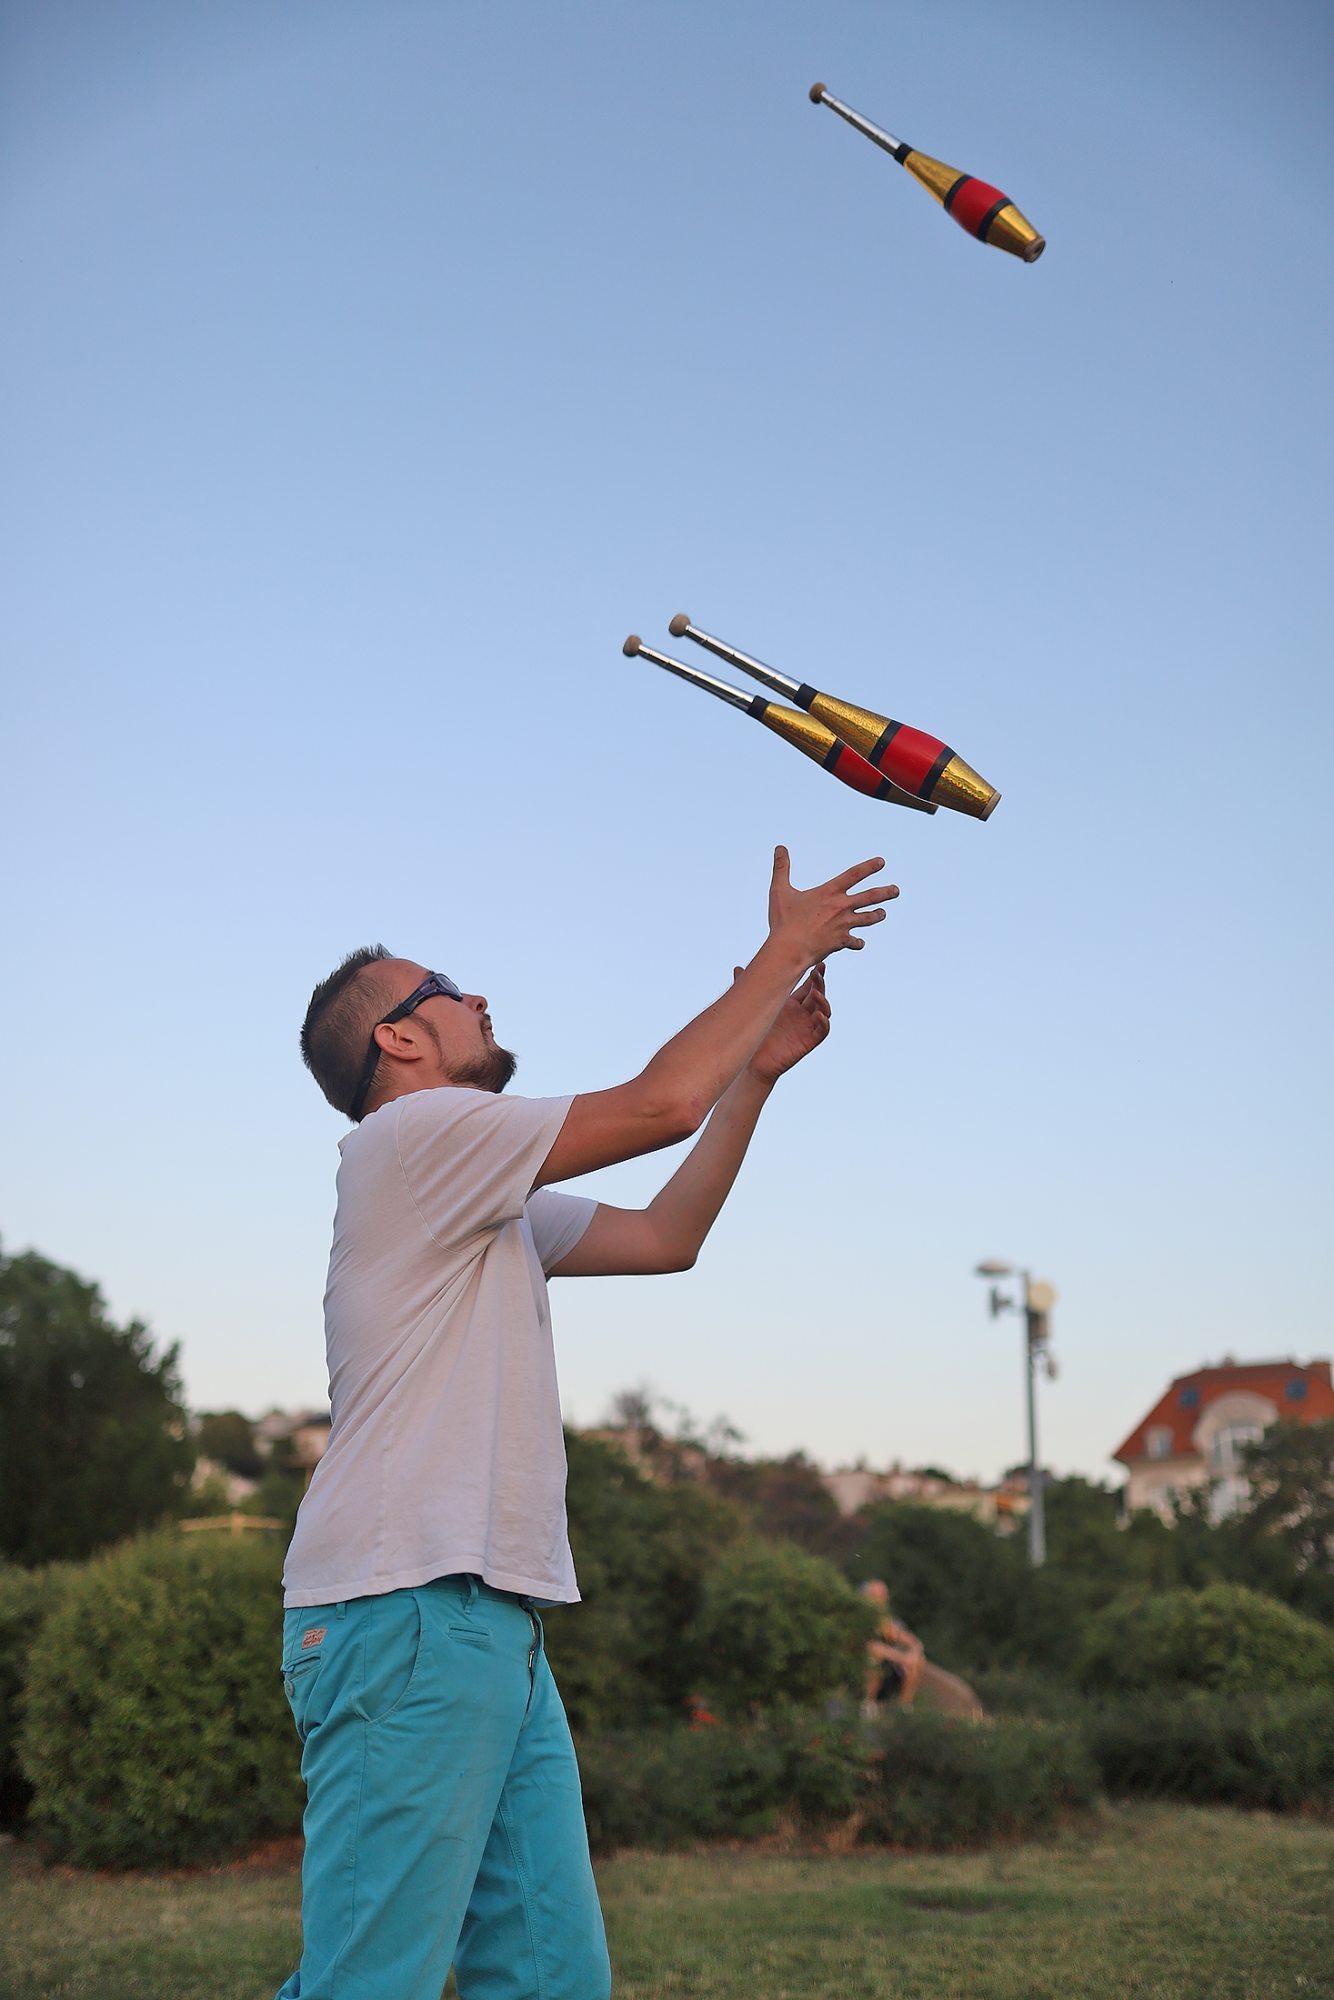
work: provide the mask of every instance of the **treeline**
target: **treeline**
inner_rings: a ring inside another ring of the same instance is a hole
[[[548,1649],[577,1731],[590,1827],[597,1848],[743,1837],[785,1824],[803,1836],[946,1847],[1035,1834],[1091,1809],[1102,1791],[1322,1812],[1334,1806],[1334,1631],[1237,1584],[1118,1595],[1081,1627],[1078,1664],[1063,1677],[1001,1646],[974,1678],[992,1714],[983,1725],[913,1710],[862,1721],[859,1698],[869,1611],[848,1577],[825,1557],[761,1533],[745,1508],[698,1483],[656,1486],[607,1445],[570,1438],[572,1533],[588,1601],[546,1614]],[[0,1571],[0,1814],[52,1856],[86,1866],[177,1866],[216,1857],[300,1824],[299,1750],[277,1674],[282,1537],[261,1531],[241,1538],[170,1531],[130,1539],[82,1563]]]
[[[1256,1503],[1247,1512],[1213,1523],[1204,1493],[1178,1508],[1174,1525],[1145,1512],[1122,1522],[1116,1493],[1080,1478],[1048,1481],[1045,1491],[1048,1560],[1040,1570],[1030,1566],[1023,1532],[1002,1535],[964,1512],[890,1501],[842,1518],[814,1466],[799,1455],[776,1461],[745,1460],[642,1426],[634,1434],[641,1470],[613,1446],[574,1433],[568,1438],[571,1539],[587,1604],[552,1616],[552,1657],[561,1656],[574,1713],[601,1726],[679,1705],[700,1678],[705,1656],[688,1639],[699,1627],[702,1577],[722,1552],[754,1538],[803,1550],[855,1585],[875,1576],[887,1582],[895,1615],[919,1634],[932,1660],[966,1677],[1022,1671],[1082,1687],[1099,1613],[1173,1592],[1200,1592],[1213,1585],[1239,1588],[1331,1627],[1334,1619],[1334,1422],[1309,1426],[1277,1425],[1247,1452]]]
[[[1334,1810],[1334,1425],[1282,1425],[1251,1449],[1254,1507],[1217,1525],[1198,1504],[1169,1526],[1148,1515],[1120,1525],[1115,1495],[1084,1480],[1052,1481],[1046,1492],[1050,1562],[1035,1573],[1022,1543],[961,1514],[892,1502],[845,1521],[806,1460],[743,1461],[725,1425],[703,1440],[636,1429],[637,1463],[594,1437],[568,1436],[570,1530],[585,1603],[547,1613],[548,1649],[579,1740],[590,1826],[596,1846],[745,1836],[783,1822],[802,1832],[901,1844],[954,1845],[1037,1832],[1093,1805],[1101,1791],[1323,1812]],[[0,1519],[10,1566],[0,1563],[0,1818],[55,1855],[86,1866],[184,1865],[300,1824],[299,1751],[277,1675],[284,1534],[134,1533],[181,1510],[191,1452],[170,1352],[155,1359],[142,1328],[112,1326],[94,1288],[33,1256],[0,1261]],[[933,1660],[970,1678],[991,1714],[985,1726],[912,1711],[864,1723],[859,1704],[870,1613],[856,1586],[873,1575],[888,1582],[895,1613],[921,1635]],[[143,1442],[154,1479],[116,1485],[117,1454]],[[44,1454],[20,1434],[50,1410],[54,1449]],[[244,1427],[219,1421],[215,1449],[245,1452]]]

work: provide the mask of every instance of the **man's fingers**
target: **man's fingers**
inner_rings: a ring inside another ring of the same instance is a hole
[[[900,892],[897,884],[892,884],[862,890],[849,894],[848,900],[852,905],[857,907],[896,899]]]
[[[855,912],[849,916],[848,921],[852,927],[863,927],[883,921],[887,913],[883,908],[874,908],[863,913]]]
[[[774,887],[784,887],[790,884],[790,856],[785,846],[777,845],[774,852],[773,873],[772,879]]]
[[[883,857],[875,857],[855,865],[834,878],[828,886],[845,890],[852,888],[855,884],[878,872],[886,865]]]

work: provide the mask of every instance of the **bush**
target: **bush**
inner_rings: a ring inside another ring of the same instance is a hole
[[[877,1732],[880,1753],[877,1776],[865,1800],[864,1840],[916,1848],[957,1848],[1047,1833],[1073,1813],[1093,1807],[1099,1796],[1098,1773],[1076,1727],[1022,1720],[977,1723],[908,1712],[889,1717]]]
[[[875,1625],[875,1614],[831,1564],[790,1544],[746,1542],[722,1557],[706,1575],[693,1638],[701,1686],[733,1715],[742,1716],[756,1708],[806,1707],[846,1686],[860,1688],[865,1668],[865,1645]]]
[[[1334,1811],[1334,1704],[1323,1694],[1221,1697],[1197,1693],[1181,1698],[1147,1697],[1090,1713],[1085,1736],[1109,1792],[1274,1810],[1307,1810],[1327,1815]]]
[[[297,1827],[301,1809],[298,1746],[281,1687],[279,1561],[276,1549],[209,1536],[158,1535],[119,1546],[70,1576],[61,1603],[45,1621],[31,1649],[19,1757],[33,1790],[32,1825],[54,1855],[84,1866],[172,1866],[212,1859],[262,1835]]]
[[[775,1725],[726,1725],[694,1732],[681,1727],[581,1740],[579,1757],[591,1847],[599,1855],[617,1847],[672,1848],[700,1841],[751,1837],[773,1830],[783,1819],[807,1832],[857,1819],[862,1840],[923,1848],[950,1848],[1046,1832],[1075,1810],[1090,1808],[1098,1796],[1097,1773],[1075,1730],[1022,1722],[977,1725],[929,1715],[901,1714],[873,1732],[790,1712]]]
[[[1020,1667],[987,1669],[973,1674],[969,1681],[990,1715],[1046,1721],[1081,1723],[1089,1710],[1090,1698],[1070,1682],[1035,1669]]]
[[[692,1659],[681,1638],[696,1618],[705,1573],[720,1552],[737,1538],[743,1522],[739,1510],[696,1485],[656,1486],[616,1449],[571,1431],[566,1437],[569,1472],[567,1496],[570,1535],[584,1603],[544,1613],[549,1656],[574,1730],[625,1728],[679,1719],[694,1685]]]
[[[871,1750],[862,1732],[791,1712],[777,1725],[720,1726],[694,1731],[678,1726],[638,1733],[624,1732],[581,1740],[578,1753],[591,1849],[599,1855],[620,1847],[673,1848],[704,1840],[753,1837],[774,1830],[785,1815],[809,1831],[851,1817],[865,1788]]]
[[[1083,1680],[1091,1690],[1110,1693],[1191,1687],[1240,1693],[1319,1687],[1334,1691],[1334,1633],[1276,1601],[1236,1585],[1217,1583],[1199,1591],[1175,1590],[1148,1596],[1128,1593],[1092,1618],[1085,1637]]]
[[[0,1826],[15,1826],[22,1822],[32,1792],[20,1769],[17,1753],[22,1691],[26,1677],[29,1652],[44,1619],[61,1600],[73,1566],[52,1565],[42,1570],[0,1566]]]

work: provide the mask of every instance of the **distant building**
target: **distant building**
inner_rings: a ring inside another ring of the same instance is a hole
[[[897,1464],[883,1473],[859,1465],[822,1474],[822,1482],[843,1516],[852,1516],[863,1508],[891,1500],[950,1511],[963,1512],[1003,1532],[1014,1525],[1016,1518],[1028,1512],[1027,1477],[1010,1477],[994,1488],[924,1470],[907,1470]]]
[[[322,1430],[326,1442],[330,1423],[328,1408],[305,1407],[292,1410],[272,1409],[255,1421],[252,1431],[256,1446],[262,1456],[268,1456],[276,1444],[287,1446],[290,1441],[298,1452],[302,1449],[300,1442],[303,1431]]]
[[[1027,1474],[1022,1471],[1008,1475],[994,1488],[928,1468],[909,1470],[897,1463],[880,1473],[862,1464],[827,1472],[810,1465],[808,1470],[830,1494],[841,1516],[850,1518],[864,1508],[891,1500],[968,1514],[1005,1534],[1028,1512]],[[673,1484],[685,1479],[708,1481],[712,1461],[709,1452],[701,1445],[664,1436],[651,1426],[631,1423],[583,1431],[582,1436],[615,1447],[651,1482]]]
[[[584,1430],[579,1435],[618,1450],[644,1477],[655,1483],[672,1484],[688,1478],[703,1482],[709,1471],[709,1454],[702,1446],[664,1435],[648,1424],[627,1423]]]
[[[1291,1360],[1239,1363],[1229,1358],[1177,1378],[1112,1456],[1129,1470],[1125,1498],[1128,1511],[1151,1509],[1170,1521],[1174,1499],[1194,1488],[1211,1485],[1213,1517],[1221,1518],[1248,1504],[1249,1486],[1241,1470],[1241,1449],[1280,1419],[1310,1424],[1334,1416],[1334,1388],[1329,1360],[1299,1364]]]
[[[211,1492],[219,1495],[234,1507],[256,1491],[257,1482],[253,1479],[231,1472],[228,1468],[203,1455],[197,1457],[191,1481],[191,1492]]]

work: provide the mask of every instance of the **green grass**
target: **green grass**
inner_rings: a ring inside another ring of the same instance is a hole
[[[1109,1809],[1092,1832],[970,1856],[804,1855],[723,1849],[687,1856],[622,1856],[599,1867],[619,2000],[1272,2000],[1334,1994],[1329,1915],[1334,1903],[1334,1828],[1288,1819],[1166,1806]],[[269,2000],[297,1956],[297,1879],[290,1862],[177,1876],[93,1877],[40,1867],[12,1846],[0,1853],[0,1993],[19,2000]]]

